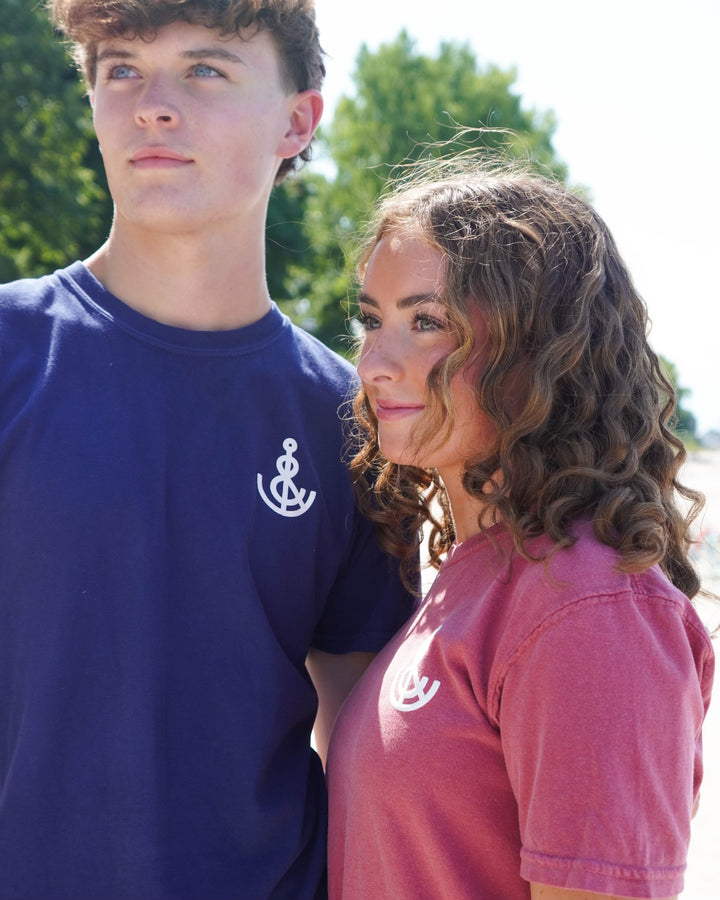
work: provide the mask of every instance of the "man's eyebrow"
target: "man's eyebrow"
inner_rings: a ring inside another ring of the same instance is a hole
[[[430,293],[423,293],[410,295],[399,300],[396,305],[400,309],[406,309],[426,303],[444,303],[443,299],[435,292]],[[362,292],[357,297],[358,302],[375,308],[379,308],[379,303],[366,293]]]
[[[181,55],[182,57],[194,60],[208,58],[212,58],[242,64],[246,64],[242,57],[224,48],[218,47],[210,47],[208,48],[201,48],[185,51]]]
[[[242,57],[224,48],[218,47],[210,47],[206,48],[200,48],[184,51],[180,54],[181,58],[191,60],[214,59],[234,63],[245,64]],[[98,53],[97,61],[101,62],[108,58],[129,60],[135,58],[138,54],[129,49],[113,46],[109,46]]]
[[[130,51],[110,46],[100,51],[97,56],[97,63],[101,62],[108,58],[125,59],[132,59],[135,55]]]

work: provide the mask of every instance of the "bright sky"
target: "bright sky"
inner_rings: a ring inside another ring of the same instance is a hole
[[[339,95],[353,92],[351,77],[359,48],[364,42],[373,50],[406,28],[421,52],[434,55],[441,39],[469,43],[482,67],[491,62],[519,72],[515,87],[526,108],[553,109],[558,122],[554,145],[559,156],[569,167],[571,181],[589,187],[594,204],[611,228],[651,313],[653,347],[677,366],[681,385],[692,391],[685,403],[696,415],[700,433],[720,428],[720,295],[718,284],[720,201],[718,103],[720,88],[720,2],[716,0],[605,0],[601,3],[572,0],[522,0],[486,2],[482,0],[361,0],[316,0],[317,17],[328,66],[325,94],[328,123]]]

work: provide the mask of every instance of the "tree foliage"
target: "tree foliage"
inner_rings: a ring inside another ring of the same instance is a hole
[[[0,149],[0,281],[45,273],[91,251],[101,242],[109,222],[109,202],[101,173],[102,168],[93,134],[88,104],[79,77],[52,29],[45,10],[33,0],[2,0],[0,7],[0,128],[4,137]]]
[[[316,323],[309,312],[309,304],[302,299],[311,287],[311,269],[313,264],[321,265],[310,242],[310,237],[304,222],[308,205],[324,181],[320,175],[307,171],[301,176],[290,177],[275,188],[269,206],[266,231],[266,257],[267,281],[270,295],[290,312],[294,319],[309,331],[315,331]],[[292,303],[288,303],[287,297],[295,298]]]
[[[305,260],[304,278],[295,277],[283,296],[303,300],[303,311],[310,304],[317,335],[340,351],[346,346],[346,311],[342,306],[352,289],[352,254],[360,228],[395,166],[419,159],[475,150],[492,158],[522,159],[543,170],[565,177],[567,172],[556,156],[551,143],[555,125],[552,114],[526,110],[513,88],[517,72],[490,65],[482,69],[468,45],[443,42],[435,58],[417,52],[413,41],[404,30],[396,40],[372,52],[364,45],[357,56],[354,95],[341,98],[332,121],[319,137],[333,174],[316,184],[303,221],[314,256]]]

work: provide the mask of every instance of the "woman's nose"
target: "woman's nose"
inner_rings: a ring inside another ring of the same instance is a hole
[[[396,380],[401,377],[403,370],[401,349],[393,338],[389,335],[368,336],[365,340],[357,366],[358,373],[362,381],[366,383],[375,382],[379,380]]]

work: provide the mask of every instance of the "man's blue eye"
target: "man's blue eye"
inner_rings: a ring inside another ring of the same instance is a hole
[[[134,70],[129,65],[118,65],[113,67],[110,73],[110,77],[114,79],[126,79],[134,76]]]
[[[220,75],[217,70],[210,66],[205,64],[199,64],[193,67],[193,72],[196,76],[203,77],[216,77]]]

